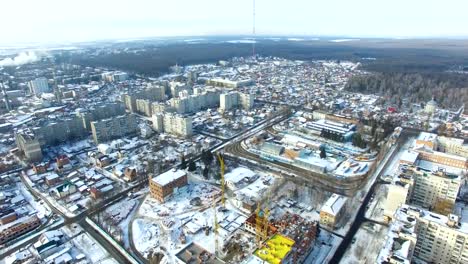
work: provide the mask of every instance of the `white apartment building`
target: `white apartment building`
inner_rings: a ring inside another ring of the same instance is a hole
[[[441,172],[434,173],[415,170],[413,175],[414,179],[414,184],[411,196],[410,203],[425,208],[429,208],[438,213],[446,215],[452,212],[459,189],[461,185],[461,181],[460,177],[456,175],[452,175]]]
[[[48,80],[46,78],[42,77],[40,78],[36,78],[35,80],[31,80],[28,84],[31,93],[37,96],[39,96],[43,93],[47,93],[52,91],[49,86],[48,84]]]
[[[445,216],[421,209],[417,207],[406,205],[402,205],[396,212],[386,240],[377,260],[377,263],[409,263],[415,258],[430,263],[442,263],[457,264],[468,263],[468,223],[461,223],[458,216],[454,215]]]
[[[157,114],[153,115],[152,119],[153,123],[153,127],[157,132],[163,132],[180,136],[185,137],[191,136],[193,134],[192,125],[192,118],[170,113],[163,114]]]
[[[160,113],[155,113],[154,115],[153,113],[152,119],[153,125],[153,129],[158,132],[164,132],[164,114]]]
[[[253,106],[254,102],[254,96],[250,94],[246,94],[238,92],[228,92],[230,93],[225,93],[220,95],[220,109],[223,111],[228,111],[235,108],[241,107],[246,110],[250,110]]]
[[[407,173],[401,173],[388,188],[387,198],[384,205],[384,215],[386,222],[390,221],[397,208],[403,204],[409,204],[428,209],[440,214],[447,215],[452,212],[459,189],[461,185],[461,180],[459,176],[447,174],[443,172],[438,172],[434,173],[415,169],[408,169]]]

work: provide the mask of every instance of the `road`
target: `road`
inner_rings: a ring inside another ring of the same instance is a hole
[[[396,149],[391,156],[385,158],[384,164],[381,168],[380,171],[376,172],[375,180],[372,185],[369,191],[366,195],[360,207],[353,223],[350,228],[350,229],[343,239],[342,243],[338,247],[333,257],[330,261],[330,263],[339,263],[341,260],[347,249],[351,244],[353,238],[362,224],[366,221],[365,214],[366,210],[371,198],[375,192],[375,188],[381,175],[384,173],[390,164],[389,163],[394,157],[398,152],[399,148],[403,145],[407,138],[407,136],[404,136],[402,131],[402,135],[399,139],[397,143],[398,144]]]
[[[21,172],[20,176],[21,180],[26,187],[36,199],[40,199],[48,205],[54,213],[62,217],[65,220],[60,224],[54,227],[54,229],[58,229],[66,225],[74,223],[79,223],[83,228],[87,232],[107,250],[120,263],[127,263],[126,258],[105,239],[88,224],[83,220],[87,217],[90,217],[96,213],[117,202],[122,198],[127,196],[128,193],[132,191],[146,186],[148,183],[148,179],[143,179],[128,188],[115,193],[101,201],[91,209],[85,210],[78,214],[71,217],[65,214],[52,203],[49,200],[49,199],[29,185],[25,178],[25,174]],[[287,109],[270,118],[262,121],[240,133],[209,148],[209,151],[217,151],[234,142],[246,138],[272,124],[286,119],[291,113],[290,109]],[[29,243],[37,241],[37,237],[30,240],[26,241],[20,245],[7,249],[11,253],[28,244]],[[142,258],[141,254],[133,254],[131,255],[141,263],[147,263],[146,259]],[[200,160],[202,154],[199,154],[187,160],[187,162]],[[23,171],[27,164],[23,163],[24,169],[17,169],[7,172],[8,174]],[[1,254],[0,258],[4,258],[8,254]],[[177,164],[172,167],[177,167],[181,164]],[[135,250],[133,246],[131,250]]]

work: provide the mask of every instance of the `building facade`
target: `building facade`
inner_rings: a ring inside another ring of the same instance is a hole
[[[157,200],[163,204],[175,191],[176,193],[178,189],[187,185],[188,183],[187,175],[185,171],[174,169],[168,171],[153,178],[149,178],[150,191],[151,197]]]
[[[48,84],[48,80],[46,78],[42,77],[40,78],[36,78],[35,80],[31,80],[28,84],[31,94],[33,94],[37,96],[39,96],[43,93],[47,93],[52,91]]]
[[[91,127],[93,138],[96,144],[99,144],[103,142],[118,138],[132,134],[137,133],[138,129],[137,121],[133,115],[123,115],[112,118],[98,121],[94,121],[91,123]]]

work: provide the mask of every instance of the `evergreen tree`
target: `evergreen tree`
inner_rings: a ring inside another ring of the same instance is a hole
[[[185,156],[182,156],[181,161],[181,163],[180,168],[184,170],[185,169],[187,168],[187,163],[185,159]]]
[[[196,170],[196,165],[194,161],[190,161],[188,165],[188,170],[192,172]]]

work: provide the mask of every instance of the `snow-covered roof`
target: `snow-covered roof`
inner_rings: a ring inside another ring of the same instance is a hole
[[[437,138],[437,134],[425,132],[421,132],[418,137],[417,140],[426,141],[433,141]]]
[[[235,183],[237,183],[241,181],[245,178],[250,178],[254,176],[255,176],[255,172],[243,167],[239,167],[237,168],[236,168],[229,173],[228,172],[225,176],[224,175],[225,181],[229,181]]]
[[[337,215],[343,207],[347,200],[347,198],[343,196],[337,194],[333,194],[322,207],[320,210],[332,215]]]
[[[408,150],[407,150],[403,152],[400,158],[400,162],[401,161],[413,164],[415,163],[419,155],[419,153],[414,151]]]
[[[159,185],[164,186],[182,177],[186,176],[186,172],[182,170],[173,169],[168,171],[153,178],[152,177],[152,181]]]

